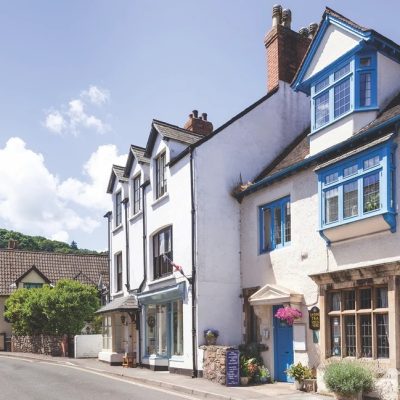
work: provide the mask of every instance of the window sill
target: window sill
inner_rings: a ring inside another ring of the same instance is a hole
[[[169,192],[165,193],[160,197],[154,201],[151,205],[152,208],[158,207],[160,204],[166,202],[169,198]]]
[[[288,242],[288,243],[282,246],[279,246],[274,248],[270,250],[261,250],[259,253],[260,256],[267,254],[269,254],[277,251],[286,249],[290,247],[291,243],[292,242]]]
[[[115,234],[119,232],[119,231],[123,229],[123,225],[121,224],[119,225],[112,230],[112,233]]]
[[[169,274],[171,275],[164,276],[160,278],[157,278],[149,282],[148,283],[149,286],[154,285],[160,283],[167,282],[165,281],[175,280],[175,277],[173,273]]]
[[[140,218],[143,214],[143,213],[144,212],[140,211],[130,217],[129,222],[133,222]]]
[[[329,127],[346,117],[351,114],[356,110],[352,109],[351,110],[341,115],[340,116],[324,125],[317,128],[311,131],[312,132],[308,134],[308,137],[312,136],[317,133]]]
[[[112,296],[114,298],[119,298],[123,296],[124,295],[123,290],[120,290],[120,291],[113,293]]]

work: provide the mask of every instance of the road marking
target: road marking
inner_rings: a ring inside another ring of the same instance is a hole
[[[0,355],[1,358],[7,358],[17,360],[21,360],[27,362],[32,363],[35,361],[31,359],[22,358],[22,357],[4,356]]]

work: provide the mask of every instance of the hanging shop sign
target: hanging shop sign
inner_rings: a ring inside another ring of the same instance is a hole
[[[318,307],[314,306],[309,311],[309,328],[312,330],[319,330],[320,328],[320,310]]]

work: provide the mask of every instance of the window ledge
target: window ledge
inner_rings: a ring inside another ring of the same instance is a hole
[[[119,225],[112,230],[112,233],[115,234],[119,232],[119,231],[123,229],[123,225],[121,224]]]
[[[130,217],[129,222],[133,222],[140,218],[143,214],[143,212],[141,209],[140,211]]]
[[[351,110],[341,115],[340,116],[324,125],[317,128],[311,131],[307,136],[310,137],[326,128],[331,126],[356,111],[353,109],[351,109]]]
[[[261,250],[259,253],[260,256],[276,252],[277,251],[286,249],[290,248],[291,242],[287,242],[285,245],[276,247],[270,250]]]
[[[392,212],[386,212],[378,211],[378,212],[361,219],[345,221],[341,223],[337,223],[331,226],[325,226],[319,231],[321,236],[329,243],[339,242],[340,241],[365,236],[371,234],[387,231],[394,233],[396,230],[396,225],[395,214]]]
[[[157,207],[162,203],[166,202],[169,198],[169,193],[167,192],[153,202],[151,205],[153,208]]]
[[[172,280],[175,280],[175,277],[173,273],[170,274],[170,275],[159,278],[157,278],[149,282],[148,283],[149,286],[155,285],[159,283],[161,283]]]

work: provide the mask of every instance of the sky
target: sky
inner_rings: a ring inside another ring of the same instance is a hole
[[[271,9],[278,0],[112,0],[0,0],[0,227],[69,242],[75,240],[80,248],[103,250],[107,247],[107,225],[103,216],[111,207],[111,200],[106,191],[112,163],[124,164],[130,144],[145,146],[153,117],[182,127],[193,108],[206,113],[216,128],[266,94],[266,63],[263,39],[271,26]],[[399,1],[345,0],[282,0],[281,5],[292,10],[292,29],[297,30],[314,22],[319,22],[326,5],[364,26],[370,27],[400,44],[398,17],[400,5]]]

